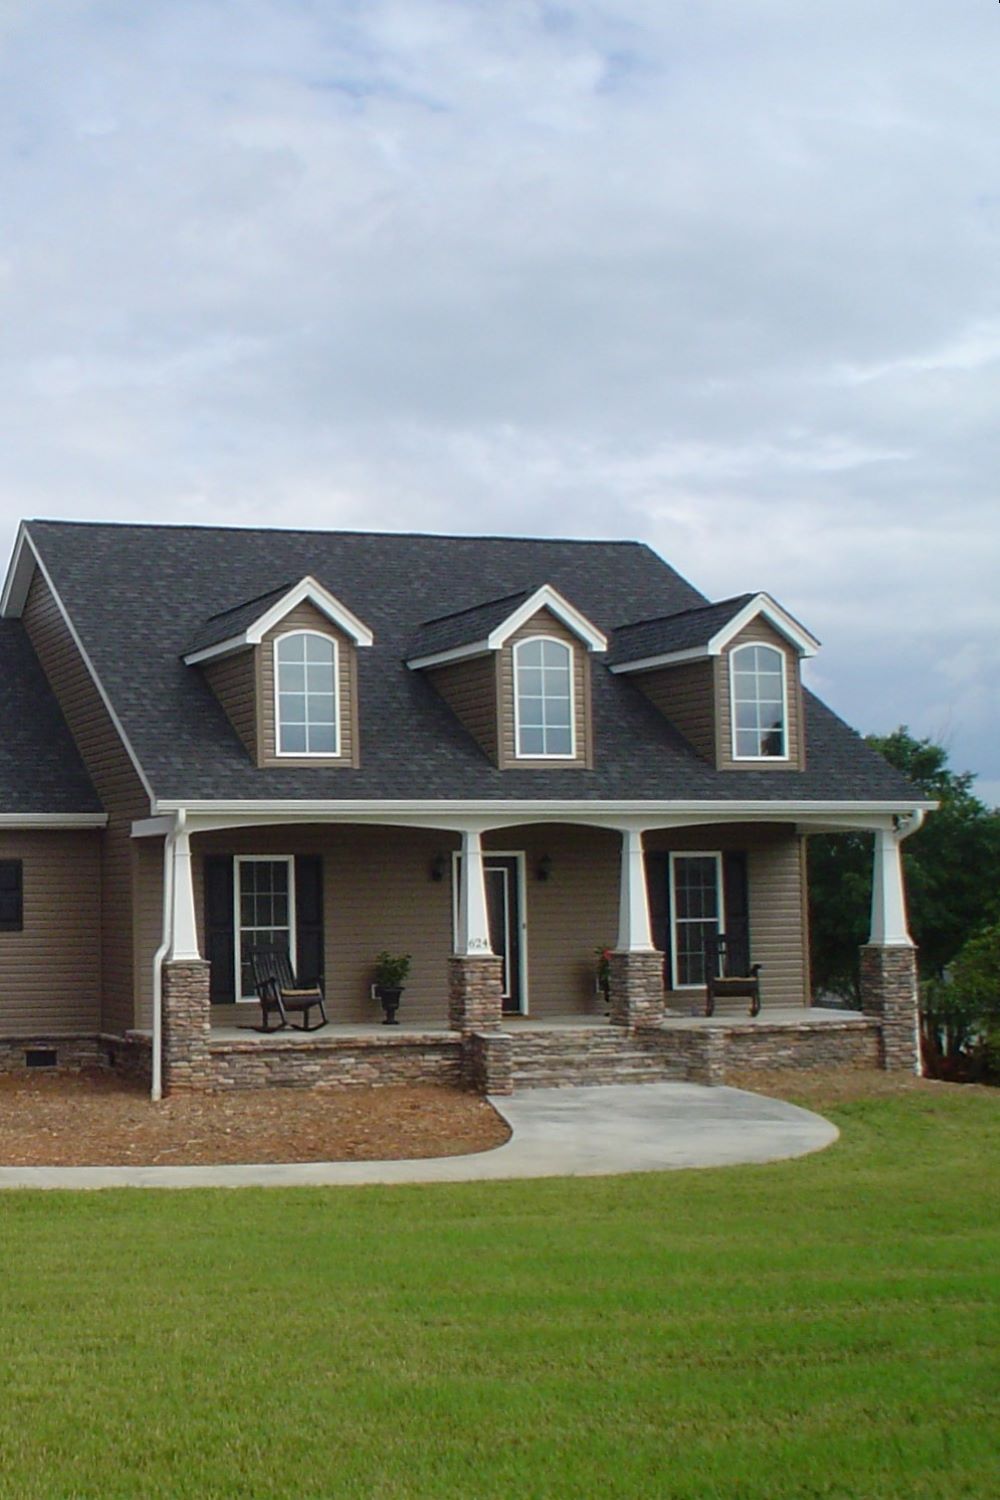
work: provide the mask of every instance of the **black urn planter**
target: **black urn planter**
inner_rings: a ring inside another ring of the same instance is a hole
[[[384,1014],[383,1025],[399,1025],[396,1015],[404,987],[387,987],[377,986],[377,994],[383,1008]]]

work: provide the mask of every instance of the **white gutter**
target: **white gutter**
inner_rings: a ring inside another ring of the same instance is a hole
[[[524,814],[555,821],[563,814],[582,816],[620,816],[712,814],[732,820],[748,817],[807,815],[907,815],[919,808],[931,811],[937,804],[928,799],[863,801],[786,799],[734,801],[719,799],[688,800],[488,799],[427,799],[413,800],[373,799],[284,799],[183,800],[157,799],[153,806],[154,816],[182,811],[192,815],[240,814],[266,816],[284,815],[340,817],[421,816],[440,814],[448,816],[478,816]]]
[[[177,829],[184,827],[185,813],[179,812],[176,816],[174,828],[167,835],[164,841],[163,893],[162,910],[162,937],[153,959],[153,983],[152,987],[153,1023],[151,1069],[151,1100],[156,1103],[162,1096],[162,967],[172,943],[173,911],[173,855]]]
[[[62,814],[0,813],[0,829],[50,829],[54,830],[99,829],[106,827],[108,820],[107,814]]]

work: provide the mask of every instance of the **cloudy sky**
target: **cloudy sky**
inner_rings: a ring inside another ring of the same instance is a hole
[[[818,691],[863,732],[905,723],[948,744],[955,767],[978,772],[980,795],[1000,803],[1000,11],[988,0],[579,0],[141,0],[0,0],[0,547],[6,556],[20,516],[631,537],[647,540],[713,599],[758,587],[775,595],[825,641],[811,674]]]

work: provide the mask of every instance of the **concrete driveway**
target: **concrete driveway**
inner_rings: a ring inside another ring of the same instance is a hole
[[[839,1135],[835,1127],[820,1116],[787,1103],[735,1089],[675,1083],[532,1090],[491,1101],[512,1127],[512,1139],[502,1147],[475,1155],[406,1161],[168,1167],[0,1168],[0,1188],[221,1187],[425,1183],[584,1175],[604,1175],[765,1162],[808,1154],[832,1143]]]

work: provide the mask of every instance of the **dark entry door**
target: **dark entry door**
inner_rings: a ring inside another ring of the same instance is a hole
[[[490,939],[493,952],[503,958],[503,1012],[516,1013],[522,1011],[521,968],[520,956],[521,940],[521,917],[517,858],[512,856],[493,856],[486,854],[484,858],[484,871]]]

